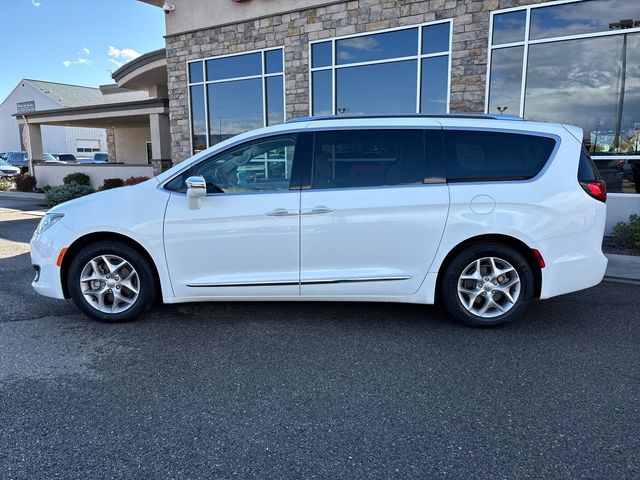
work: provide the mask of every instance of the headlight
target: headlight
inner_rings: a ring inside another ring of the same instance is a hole
[[[42,218],[36,229],[35,234],[39,234],[45,231],[56,223],[62,218],[63,218],[64,214],[60,213],[49,213]]]

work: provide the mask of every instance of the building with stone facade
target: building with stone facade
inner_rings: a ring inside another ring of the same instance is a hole
[[[584,143],[607,181],[611,205],[619,219],[640,208],[640,2],[625,0],[354,0],[343,1],[309,0],[143,0],[166,10],[166,49],[172,161],[176,163],[205,148],[242,131],[309,115],[382,114],[505,113],[536,120],[576,124],[584,129]]]

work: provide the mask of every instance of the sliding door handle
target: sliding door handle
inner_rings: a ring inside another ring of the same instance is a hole
[[[302,210],[301,214],[304,215],[308,215],[321,214],[330,213],[334,211],[334,209],[323,205],[320,205],[306,210]]]
[[[268,216],[280,217],[289,216],[299,215],[299,212],[294,210],[288,210],[284,208],[277,208],[275,209],[264,213]]]

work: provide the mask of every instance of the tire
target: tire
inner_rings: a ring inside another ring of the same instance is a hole
[[[514,321],[525,311],[534,296],[534,275],[531,267],[523,255],[513,248],[504,244],[491,242],[472,245],[458,254],[445,269],[441,284],[442,299],[446,309],[456,320],[468,326],[477,327],[490,327],[504,324]],[[496,268],[492,274],[492,266]]]
[[[86,247],[76,254],[68,270],[67,283],[72,300],[79,309],[90,318],[102,322],[124,322],[134,320],[147,310],[154,304],[156,295],[156,280],[152,267],[144,256],[128,245],[117,241],[100,241]],[[81,278],[90,280],[81,282]],[[127,263],[122,265],[121,260]]]

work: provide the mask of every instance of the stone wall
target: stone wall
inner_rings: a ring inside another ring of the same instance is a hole
[[[182,161],[191,155],[186,62],[201,58],[265,48],[284,46],[285,67],[286,114],[288,119],[309,115],[309,86],[308,71],[309,41],[401,26],[408,26],[438,20],[453,19],[450,112],[484,112],[489,21],[491,10],[545,2],[545,0],[353,0],[266,18],[167,37],[168,81],[171,120],[172,156],[174,162]]]

